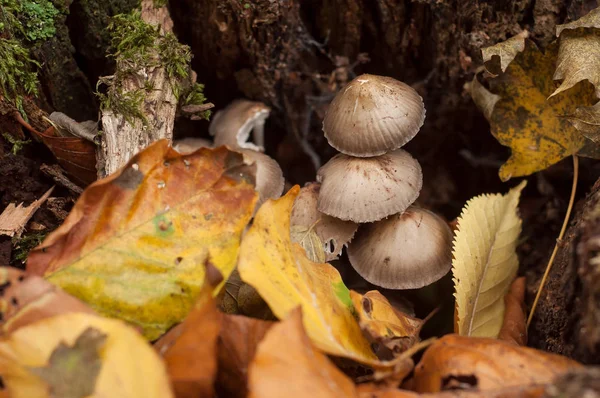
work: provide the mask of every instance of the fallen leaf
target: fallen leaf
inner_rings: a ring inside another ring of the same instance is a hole
[[[250,366],[248,378],[249,382],[249,398],[278,398],[286,396],[302,398],[324,398],[357,397],[354,383],[334,365],[330,361],[325,355],[314,348],[303,327],[302,311],[298,308],[290,312],[287,319],[273,326],[259,345],[255,357]]]
[[[306,330],[314,344],[320,349],[330,354],[353,359],[364,364],[376,365],[380,364],[363,335],[354,316],[355,312],[349,291],[343,282],[338,271],[332,265],[313,263],[307,258],[304,249],[296,243],[291,243],[290,232],[290,215],[294,201],[300,190],[298,186],[294,186],[286,195],[277,200],[270,200],[264,203],[256,215],[252,225],[242,239],[238,262],[238,270],[243,281],[254,287],[268,304],[275,315],[280,319],[286,318],[291,311],[300,305],[303,311]]]
[[[376,352],[378,357],[384,359],[391,360],[419,341],[419,335],[423,322],[419,319],[411,317],[394,309],[386,298],[377,290],[367,292],[363,295],[353,291],[349,292],[358,315],[359,324],[365,336],[369,341]]]
[[[217,384],[218,396],[233,398],[245,398],[248,393],[248,369],[255,355],[259,343],[264,337],[268,330],[273,326],[274,322],[234,315],[223,315],[222,325],[218,341],[218,363]]]
[[[472,98],[474,102],[478,107],[481,111],[487,120],[490,121],[496,103],[502,98],[498,95],[494,94],[490,92],[480,83],[476,73],[473,79],[469,86],[469,90]]]
[[[560,41],[556,64],[556,69],[553,78],[556,80],[562,80],[561,84],[551,95],[551,97],[569,89],[582,80],[587,80],[594,85],[599,96],[600,96],[600,31],[595,32],[583,31],[570,31],[566,32],[563,30]],[[598,17],[598,25],[600,25],[600,14]]]
[[[600,29],[600,7],[597,8],[592,9],[589,13],[578,19],[569,23],[556,26],[556,36],[560,37],[564,29],[570,30],[584,28],[593,28]]]
[[[545,53],[540,52],[532,41],[526,40],[523,52],[518,53],[502,75],[489,80],[490,90],[489,94],[476,85],[470,87],[477,90],[478,95],[488,101],[478,100],[477,105],[481,107],[485,113],[489,114],[490,94],[499,95],[500,99],[495,104],[489,118],[492,133],[501,144],[510,147],[512,151],[511,156],[500,169],[499,176],[504,182],[514,177],[523,176],[542,170],[579,151],[586,144],[586,140],[564,116],[573,114],[578,107],[592,105],[597,101],[594,88],[589,82],[581,82],[568,90],[548,98],[554,90],[554,66],[557,54],[557,47],[552,45],[547,48]]]
[[[29,367],[29,371],[43,380],[49,387],[50,396],[65,398],[79,398],[88,396],[94,393],[97,378],[102,365],[99,351],[103,348],[107,336],[94,328],[87,328],[75,341],[72,347],[61,341],[51,354],[47,365],[43,367]]]
[[[323,263],[327,261],[325,253],[324,244],[320,238],[313,229],[311,226],[307,228],[299,225],[292,225],[290,232],[291,241],[299,244],[305,251],[307,258],[311,261],[318,263]]]
[[[41,246],[31,252],[27,264],[28,272],[43,276],[69,293],[81,299],[100,313],[125,320],[142,328],[146,337],[155,340],[173,325],[182,321],[189,312],[204,281],[204,263],[207,258],[226,278],[235,266],[241,234],[251,216],[256,197],[253,185],[247,181],[253,179],[252,168],[243,164],[242,155],[220,148],[214,150],[202,149],[189,155],[181,155],[169,147],[167,139],[153,144],[134,157],[118,172],[91,185],[81,196],[62,226],[48,236]]]
[[[274,320],[276,319],[267,304],[256,290],[250,285],[242,281],[237,270],[234,270],[225,284],[221,300],[220,307],[222,311],[228,314],[240,314],[266,320]]]
[[[446,391],[435,393],[429,393],[421,394],[410,391],[388,388],[381,388],[377,386],[369,385],[358,385],[359,398],[540,398],[544,396],[545,389],[546,385],[537,385],[512,387],[481,391],[457,390]]]
[[[489,390],[504,389],[512,387],[523,388],[533,385],[546,384],[552,382],[554,378],[568,371],[583,367],[578,363],[565,357],[525,347],[521,347],[498,339],[466,337],[455,335],[446,335],[430,346],[425,352],[421,360],[416,367],[412,386],[416,392],[425,393],[461,388],[482,392]]]
[[[600,101],[593,106],[585,107],[579,107],[570,115],[564,116],[574,127],[586,137],[593,141],[596,145],[600,143]]]
[[[294,240],[294,235],[308,231],[314,231],[319,240],[323,244],[320,252],[315,246],[315,250],[307,249],[306,245],[302,244],[311,259],[318,258],[322,251],[325,255],[325,259],[318,262],[330,261],[338,258],[344,246],[352,239],[358,228],[358,224],[350,221],[344,221],[327,215],[318,211],[317,203],[320,187],[320,183],[312,182],[305,185],[300,191],[294,203],[291,215],[292,235],[292,240]],[[307,240],[302,241],[312,244],[316,244],[317,240],[312,236]],[[309,254],[312,252],[316,252],[314,258]]]
[[[11,267],[0,267],[0,335],[12,332],[19,328],[46,318],[70,312],[82,312],[90,314],[94,314],[93,310],[82,302],[66,293],[39,276],[27,275],[22,271]]]
[[[504,299],[505,305],[505,310],[503,323],[498,336],[499,339],[517,344],[518,345],[525,346],[527,343],[526,311],[524,302],[526,285],[525,277],[520,277],[515,279]]]
[[[498,57],[499,61],[499,68],[501,72],[505,72],[509,64],[511,63],[518,53],[522,52],[525,48],[525,42],[529,35],[529,31],[525,30],[518,34],[504,41],[492,46],[481,49],[483,62],[488,63],[487,67],[489,72],[497,76],[497,68],[495,68],[490,65],[494,65],[493,57]]]
[[[512,189],[507,194],[481,195],[468,201],[461,213],[454,239],[452,272],[455,290],[457,323],[455,332],[464,336],[497,337],[502,325],[505,310],[504,297],[517,273],[518,259],[516,252],[517,240],[521,231],[522,222],[517,213],[520,194],[527,181],[523,181],[520,185]]]
[[[39,199],[33,202],[28,207],[22,207],[23,203],[16,206],[11,202],[0,215],[0,235],[7,235],[10,237],[20,237],[27,223],[34,214],[50,195],[54,188],[52,187]]]
[[[155,345],[155,349],[163,358],[176,398],[198,398],[203,397],[212,398],[214,394],[214,381],[217,371],[217,339],[221,326],[222,315],[217,309],[211,293],[218,282],[213,284],[206,281],[193,308],[182,324],[178,325],[161,338]]]
[[[58,395],[66,390],[72,394],[76,391],[83,391],[83,387],[89,388],[95,378],[93,392],[88,397],[151,398],[166,398],[173,397],[164,366],[156,353],[137,332],[120,321],[82,313],[69,313],[50,318],[22,327],[0,341],[0,371],[5,387],[12,398],[49,397],[49,388],[53,389],[55,397],[67,397],[75,395]],[[74,383],[60,378],[74,375],[75,370],[86,378]],[[101,361],[99,373],[95,374],[97,365],[94,352],[94,344]],[[88,341],[87,345],[81,341],[77,346],[77,340],[82,338]],[[106,336],[103,344],[98,334]],[[89,329],[95,330],[94,335],[89,335]],[[39,371],[39,367],[47,370]]]

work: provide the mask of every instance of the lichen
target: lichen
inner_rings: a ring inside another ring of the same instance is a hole
[[[170,32],[162,33],[160,27],[149,24],[143,20],[139,9],[127,14],[120,14],[113,17],[108,27],[111,37],[111,48],[109,56],[115,59],[118,66],[115,75],[102,79],[98,82],[107,86],[106,94],[98,93],[103,110],[110,109],[122,115],[130,123],[138,119],[146,125],[147,121],[141,108],[145,98],[145,93],[153,90],[148,81],[144,84],[144,88],[128,92],[122,89],[123,82],[128,78],[158,67],[164,68],[174,94],[182,102],[200,104],[206,100],[202,92],[203,86],[199,84],[189,85],[190,66],[192,55],[189,46],[179,43],[175,35]]]

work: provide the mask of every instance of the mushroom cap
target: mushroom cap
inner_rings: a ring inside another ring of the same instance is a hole
[[[255,208],[257,208],[265,201],[271,198],[275,199],[280,197],[283,191],[285,181],[282,170],[277,162],[266,154],[249,149],[232,149],[244,155],[244,163],[249,165],[255,163],[256,165],[256,182],[255,188],[259,195],[259,199]]]
[[[271,109],[262,102],[256,102],[243,99],[234,101],[225,108],[217,112],[213,117],[209,126],[209,134],[214,137],[214,147],[226,145],[232,148],[252,149],[256,151],[263,151],[263,132],[265,120],[268,118]],[[251,131],[255,130],[253,136],[255,143],[247,142]]]
[[[384,220],[362,226],[349,246],[348,251],[349,260],[353,267],[363,278],[371,283],[381,287],[393,289],[416,289],[432,283],[440,279],[450,270],[452,261],[452,241],[453,235],[448,225],[437,215],[427,210],[412,206],[403,213],[394,215]]]
[[[425,110],[422,98],[411,86],[390,77],[364,74],[352,80],[348,85],[341,89],[330,104],[323,122],[323,130],[326,138],[331,146],[344,154],[360,157],[377,156],[401,147],[411,140],[418,132],[425,120]]]
[[[383,155],[369,158],[359,158],[338,154],[318,170],[317,180],[322,183],[318,200],[318,210],[330,216],[344,220],[349,220],[360,223],[377,221],[393,214],[402,212],[418,198],[422,185],[422,172],[419,163],[407,152],[401,149]]]
[[[292,227],[296,226],[300,226],[308,230],[314,226],[313,230],[324,244],[325,257],[325,261],[330,261],[336,259],[342,251],[344,245],[347,245],[353,237],[358,227],[356,223],[349,221],[344,221],[327,215],[318,211],[317,204],[320,187],[319,183],[312,182],[305,185],[297,196],[292,210],[290,223]]]
[[[212,144],[209,140],[198,138],[189,137],[181,139],[174,140],[172,146],[175,150],[182,154],[189,154],[201,148],[211,148]]]

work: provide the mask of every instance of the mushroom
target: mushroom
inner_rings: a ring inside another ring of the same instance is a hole
[[[218,112],[213,117],[209,129],[210,136],[214,136],[214,146],[226,145],[232,148],[252,149],[256,151],[264,151],[264,124],[270,113],[271,108],[260,102],[256,102],[243,99],[241,100],[235,100],[224,109]],[[253,139],[254,143],[246,142],[253,131]]]
[[[408,152],[398,149],[387,154],[370,158],[359,158],[338,154],[318,170],[317,179],[321,184],[318,202],[318,210],[333,217],[343,220],[349,220],[360,223],[377,221],[390,215],[403,212],[417,199],[422,186],[422,172],[419,163]]]
[[[320,187],[319,183],[312,182],[305,185],[301,190],[294,203],[291,215],[290,223],[292,228],[297,227],[301,227],[306,230],[313,229],[316,234],[324,244],[325,261],[330,261],[336,259],[342,251],[343,246],[348,244],[353,237],[359,226],[355,223],[331,217],[318,211],[317,207],[317,203]]]
[[[190,138],[185,138],[173,141],[172,147],[177,151],[182,154],[189,154],[201,148],[211,148],[212,144],[209,140],[198,138],[188,137]]]
[[[280,197],[283,191],[285,182],[282,171],[278,163],[266,154],[249,149],[239,149],[229,148],[242,154],[244,159],[244,163],[249,165],[255,163],[256,165],[256,179],[255,188],[259,195],[259,199],[256,206],[256,210],[265,201],[271,198],[275,199]]]
[[[350,262],[356,271],[367,281],[381,287],[393,289],[416,289],[432,283],[440,279],[450,270],[452,257],[451,249],[453,235],[447,224],[437,215],[429,211],[412,205],[405,212],[374,223],[362,226],[349,246],[348,255]]]
[[[360,157],[378,156],[401,147],[413,138],[418,132],[425,120],[425,109],[422,99],[415,90],[406,84],[390,77],[364,74],[355,78],[336,95],[329,107],[323,122],[323,130],[326,138],[331,146],[344,154]]]

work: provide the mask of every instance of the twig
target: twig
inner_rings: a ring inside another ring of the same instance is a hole
[[[40,167],[40,171],[41,171],[46,175],[50,177],[57,183],[66,188],[75,194],[80,195],[83,191],[83,189],[68,179],[68,177],[64,174],[62,170],[58,165],[50,166],[46,164],[42,164]]]
[[[567,227],[571,212],[573,207],[578,178],[579,164],[577,155],[573,155],[573,170],[574,168],[572,187],[570,199],[561,230],[543,276],[531,309],[527,322],[527,329],[528,329],[533,317],[535,310],[551,268],[557,253],[559,244],[562,240]]]

